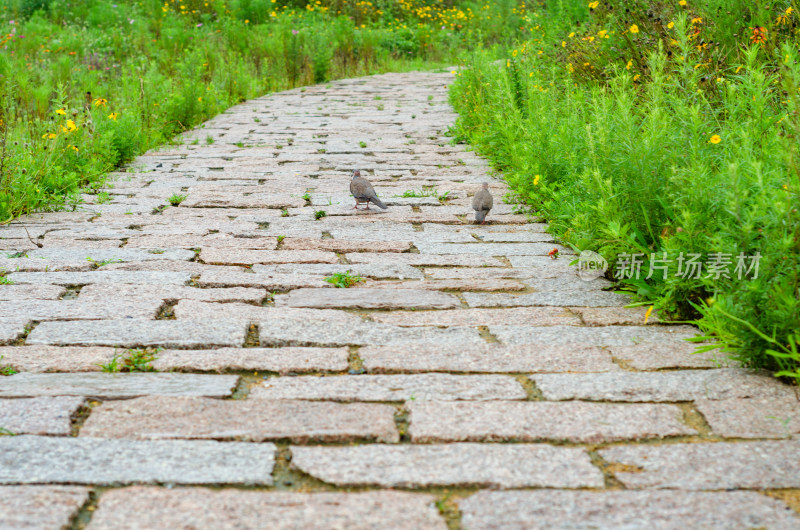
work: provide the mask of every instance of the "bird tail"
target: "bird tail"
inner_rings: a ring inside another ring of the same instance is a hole
[[[384,209],[384,210],[388,208],[381,200],[376,197],[372,198],[374,199],[371,199],[373,203],[382,209]]]
[[[484,222],[485,219],[488,212],[485,210],[476,210],[475,213],[475,220],[480,223]]]

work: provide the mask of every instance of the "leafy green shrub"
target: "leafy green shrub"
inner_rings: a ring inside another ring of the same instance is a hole
[[[580,45],[568,46],[569,36],[545,29],[549,42],[528,41],[500,65],[481,57],[459,75],[450,98],[462,116],[454,133],[476,145],[504,173],[510,185],[551,223],[551,231],[574,248],[599,252],[610,262],[612,275],[618,262],[640,255],[642,276],[620,278],[622,286],[634,292],[642,303],[654,304],[661,314],[680,320],[699,319],[699,325],[733,356],[746,364],[800,378],[797,331],[800,327],[800,163],[797,140],[800,124],[796,95],[800,84],[800,57],[792,42],[767,51],[768,43],[750,43],[744,52],[715,58],[716,77],[709,81],[706,68],[709,47],[698,43],[690,19],[702,17],[704,26],[722,32],[709,13],[675,12],[676,43],[671,52],[654,36],[636,44],[641,53],[641,69],[627,68],[626,40],[615,34],[618,55],[594,50],[594,64],[576,66],[574,53],[589,54]],[[731,260],[727,276],[704,269],[701,276],[687,275],[679,256],[701,255],[703,263],[716,253]],[[619,21],[640,38],[650,23],[620,16]],[[746,268],[760,254],[758,277],[752,271],[738,279],[735,268],[741,255]]]

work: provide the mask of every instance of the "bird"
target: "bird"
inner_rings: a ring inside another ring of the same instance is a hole
[[[356,169],[353,172],[352,179],[350,185],[350,190],[355,199],[356,203],[353,209],[358,209],[358,205],[361,203],[366,203],[366,209],[369,210],[369,202],[373,203],[382,209],[387,209],[388,207],[382,202],[378,198],[374,189],[370,182],[360,175],[360,170]]]
[[[493,207],[493,197],[488,188],[488,183],[483,183],[481,189],[475,193],[472,203],[472,207],[475,212],[475,221],[481,224],[485,224],[485,220],[486,216]]]

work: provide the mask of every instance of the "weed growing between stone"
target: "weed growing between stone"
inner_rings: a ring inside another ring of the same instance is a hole
[[[338,288],[348,288],[358,283],[365,281],[365,279],[359,275],[353,275],[349,269],[343,273],[337,273],[325,278],[325,281]]]
[[[153,372],[158,371],[151,365],[157,358],[157,354],[161,348],[155,350],[139,349],[130,349],[123,353],[117,354],[106,364],[98,364],[103,372],[111,373],[128,372]]]
[[[454,131],[457,140],[469,141],[492,160],[518,194],[551,224],[551,232],[575,249],[597,251],[610,263],[609,271],[644,304],[654,305],[660,314],[678,321],[694,320],[732,356],[750,366],[765,369],[800,380],[800,295],[800,141],[800,56],[797,51],[799,14],[786,3],[754,10],[748,1],[644,3],[632,0],[605,4],[573,0],[541,9],[535,39],[519,43],[500,64],[477,53],[458,74],[451,99],[462,117]],[[707,264],[710,257],[729,266],[688,271],[685,260],[696,254]],[[759,257],[758,274],[737,275],[738,256]],[[638,269],[621,274],[619,264],[636,260]]]

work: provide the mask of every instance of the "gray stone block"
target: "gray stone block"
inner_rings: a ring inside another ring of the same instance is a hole
[[[670,489],[695,490],[757,489],[800,488],[800,442],[796,441],[765,441],[761,442],[672,444],[659,446],[619,446],[600,450],[599,455],[608,462],[622,464],[624,470],[613,473],[628,489]]]
[[[500,492],[481,491],[458,502],[464,527],[476,530],[581,529],[633,529],[656,528],[666,530],[682,530],[688,528],[719,530],[743,528],[766,528],[778,530],[789,530],[800,526],[800,517],[780,501],[754,492],[737,491],[731,492],[635,491],[573,491],[540,490]]]
[[[482,400],[525,399],[526,395],[522,387],[513,377],[496,375],[413,374],[415,375],[356,375],[320,377],[312,376],[304,376],[289,378],[270,378],[251,390],[251,399],[299,399],[345,401],[467,400]]]
[[[239,376],[165,373],[19,373],[3,378],[0,388],[0,397],[71,396],[86,396],[110,399],[126,398],[149,395],[228,397],[232,394],[234,387],[238,384]]]
[[[475,444],[461,444],[410,446],[363,445],[354,447],[292,447],[292,466],[325,482],[341,486],[370,486],[414,488],[436,486],[473,486],[501,488],[526,487],[602,487],[604,483],[602,473],[591,464],[588,453],[583,448],[566,448],[547,445]]]
[[[689,370],[670,372],[635,373],[627,372],[612,372],[601,374],[538,374],[530,377],[548,400],[582,399],[597,401],[663,402],[688,401],[705,398],[714,400],[749,397],[777,398],[795,395],[790,387],[767,375],[751,373],[741,369],[720,369],[716,370]]]
[[[74,486],[0,486],[0,528],[7,530],[44,530],[68,528],[72,519],[89,499],[89,488]]]
[[[240,346],[244,343],[247,331],[246,321],[218,320],[213,322],[166,320],[101,320],[97,321],[44,322],[31,332],[27,339],[27,344],[114,346],[126,348],[149,346],[159,346],[167,348],[206,348],[218,346]]]
[[[303,401],[227,400],[193,397],[172,397],[148,396],[124,401],[108,402],[96,407],[81,429],[80,436],[147,440],[170,439],[207,439],[261,442],[268,440],[289,439],[296,443],[323,442],[344,442],[356,440],[367,440],[381,442],[397,442],[399,437],[394,421],[395,407],[376,404],[345,404]]]
[[[247,529],[294,530],[308,528],[330,528],[356,530],[383,530],[389,520],[394,530],[446,530],[447,526],[434,505],[435,498],[431,495],[393,491],[304,493],[232,489],[214,490],[202,488],[187,488],[171,489],[151,487],[131,487],[106,491],[101,496],[98,509],[88,526],[89,530],[137,530],[143,528],[154,530],[172,530],[178,528],[217,529]]]
[[[45,434],[66,436],[70,434],[72,425],[71,418],[86,401],[81,397],[39,397],[27,399],[0,399],[0,429],[16,434]]]
[[[529,441],[548,440],[567,441],[577,443],[597,443],[633,439],[632,440],[696,434],[695,430],[683,424],[681,409],[672,405],[646,404],[609,404],[574,402],[561,403],[520,401],[520,402],[497,401],[477,403],[455,402],[414,402],[407,405],[410,412],[410,424],[409,433],[414,442],[501,441]]]
[[[270,443],[255,444],[247,443],[204,441],[152,441],[106,440],[87,438],[52,438],[22,435],[24,436],[0,437],[0,484],[77,484],[114,485],[136,483],[213,484],[271,485],[276,447]]]

